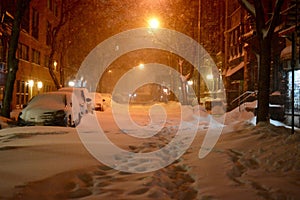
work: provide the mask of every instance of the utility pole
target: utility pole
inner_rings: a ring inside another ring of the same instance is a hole
[[[293,33],[292,34],[292,60],[291,64],[292,76],[292,89],[291,93],[292,107],[292,119],[291,117],[292,134],[294,134],[295,130],[294,131],[295,127],[295,99],[294,101],[295,95],[295,69],[297,61],[297,40],[298,42],[297,36],[298,18],[298,0],[296,0],[295,5],[296,9],[295,13],[296,11],[295,29]]]
[[[201,45],[201,13],[202,15],[201,8],[201,0],[199,0],[198,3],[198,25],[197,29],[198,27],[197,37],[199,45]],[[200,66],[201,68],[200,63],[201,63],[200,60],[200,55],[197,55],[198,61],[198,66],[199,64],[198,69],[199,67],[198,76],[198,87],[197,91],[198,101],[200,104],[200,99],[201,91],[200,93],[201,85],[201,81]],[[200,49],[198,49],[198,53],[200,53]]]

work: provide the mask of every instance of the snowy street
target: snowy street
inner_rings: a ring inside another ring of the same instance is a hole
[[[138,0],[0,0],[0,200],[96,200],[100,199],[123,200],[300,200],[300,5],[298,0]]]
[[[160,169],[140,174],[150,165],[158,166],[165,161],[175,159],[174,151],[170,151],[165,154],[160,154],[154,159],[147,158],[138,161],[129,156],[122,157],[116,154],[110,158],[121,171],[112,168],[101,163],[90,154],[80,140],[80,134],[92,134],[94,125],[92,118],[96,117],[107,138],[113,143],[124,150],[134,153],[142,153],[151,152],[161,149],[173,139],[181,119],[179,107],[177,103],[164,104],[166,118],[163,128],[155,135],[150,138],[137,138],[129,135],[130,126],[123,133],[114,120],[111,110],[86,115],[77,129],[60,127],[20,127],[1,129],[0,134],[0,194],[1,199],[66,199],[70,198],[85,199],[103,199],[107,198],[120,199],[280,199],[295,199],[299,196],[300,176],[300,144],[299,131],[290,136],[290,130],[284,127],[271,125],[267,126],[260,125],[255,127],[250,121],[253,115],[235,110],[227,114],[224,127],[220,138],[209,154],[201,160],[198,155],[201,145],[209,127],[215,124],[209,120],[211,115],[195,107],[184,107],[184,120],[196,124],[195,119],[199,119],[195,137],[184,155],[169,165]],[[150,121],[147,107],[135,105],[129,108],[131,118],[138,124],[145,127]],[[105,148],[108,143],[94,142],[100,146],[101,153],[108,152]],[[152,128],[156,128],[155,123],[159,123],[154,112],[151,120],[154,121]],[[184,147],[187,140],[183,140],[177,144],[177,148]],[[126,172],[126,170],[132,171],[134,169],[137,173]],[[183,130],[189,130],[186,126]]]

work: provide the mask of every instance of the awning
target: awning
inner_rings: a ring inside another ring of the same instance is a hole
[[[232,68],[228,69],[226,73],[226,77],[233,75],[235,73],[244,67],[244,62],[241,62],[240,64]]]
[[[290,60],[292,57],[292,46],[290,45],[286,47],[281,51],[281,53],[280,58],[284,60]],[[298,56],[299,52],[299,47],[297,47],[296,53]]]

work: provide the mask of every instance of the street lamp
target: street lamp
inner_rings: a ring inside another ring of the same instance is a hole
[[[75,82],[73,81],[69,81],[68,83],[69,87],[74,87],[75,86]]]
[[[41,88],[43,87],[43,83],[40,81],[37,82],[38,93],[39,93]]]
[[[34,85],[34,81],[32,80],[28,80],[28,85],[29,87],[33,87]]]
[[[43,86],[43,84],[40,80],[37,84],[38,89],[41,89]]]
[[[159,28],[160,24],[159,20],[156,18],[151,18],[148,22],[149,26],[151,29],[155,29]]]
[[[54,61],[53,66],[54,64],[54,70],[57,70],[57,68],[56,68],[58,64],[57,61]]]
[[[205,77],[209,80],[212,80],[213,79],[213,75],[211,74],[209,74]]]
[[[139,66],[139,69],[142,70],[143,70],[145,66],[143,66],[145,65],[141,63]]]
[[[112,92],[113,90],[113,77],[112,79],[113,73],[112,75],[113,71],[111,70],[112,69],[108,70],[108,82],[111,84],[107,84],[105,88],[103,89],[106,90],[108,92]]]

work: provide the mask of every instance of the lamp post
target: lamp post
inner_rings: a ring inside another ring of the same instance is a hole
[[[108,88],[106,88],[104,89],[108,92],[112,92],[113,90],[113,86],[112,81],[113,83],[112,76],[113,71],[112,70],[108,70],[108,74],[109,78],[108,76],[109,80],[108,79],[109,83],[110,83]]]
[[[202,25],[201,20],[202,16],[202,12],[201,8],[202,10],[201,0],[198,0],[198,16],[197,23],[198,21],[197,28],[197,36],[198,42],[201,46],[201,27]],[[200,104],[201,88],[201,76],[199,72],[198,74],[198,79],[197,84],[198,86],[197,91],[198,101]],[[202,58],[198,57],[198,64],[200,64],[200,59]]]

